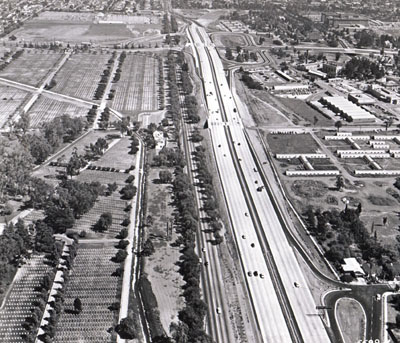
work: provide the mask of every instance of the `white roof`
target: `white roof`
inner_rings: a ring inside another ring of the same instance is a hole
[[[345,98],[340,96],[334,96],[332,97],[324,97],[323,99],[329,103],[345,113],[354,119],[375,119],[375,117],[371,114],[362,108],[353,103]]]
[[[365,275],[365,273],[361,266],[356,259],[357,258],[344,258],[344,264],[342,264],[342,267],[343,271],[348,272],[353,272]]]

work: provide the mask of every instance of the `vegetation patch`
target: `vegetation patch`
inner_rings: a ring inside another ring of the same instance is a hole
[[[303,198],[310,199],[323,197],[327,192],[328,191],[328,187],[325,183],[321,181],[311,180],[295,180],[291,186],[291,190],[295,193],[294,194]]]
[[[368,198],[369,202],[376,206],[391,206],[395,204],[395,203],[391,198],[378,196],[374,195],[369,195]]]

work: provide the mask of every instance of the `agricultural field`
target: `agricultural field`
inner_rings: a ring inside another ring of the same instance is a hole
[[[114,84],[115,94],[111,107],[125,114],[130,115],[136,114],[141,111],[157,110],[159,105],[157,99],[158,67],[159,60],[157,58],[142,54],[128,54],[122,67],[121,77],[119,81]]]
[[[5,124],[9,122],[14,116],[19,108],[21,108],[24,103],[29,98],[29,93],[12,87],[0,85],[0,90],[0,128],[3,128]]]
[[[113,244],[106,244],[80,243],[65,291],[65,296],[64,311],[61,313],[56,332],[54,342],[59,343],[88,342],[112,342],[112,336],[107,330],[115,324],[114,314],[108,307],[114,303],[119,301],[118,297],[120,285],[120,279],[116,276],[111,276],[120,265],[111,261],[117,251]],[[82,312],[78,314],[74,312],[73,302],[77,297],[82,301]]]
[[[30,124],[32,128],[36,128],[40,127],[45,123],[50,121],[59,116],[66,114],[73,118],[76,117],[85,117],[87,113],[90,106],[83,104],[80,106],[67,102],[63,102],[41,95],[28,112],[30,116]]]
[[[39,86],[51,70],[63,56],[63,54],[47,50],[43,51],[35,49],[25,49],[22,55],[14,60],[0,72],[0,77],[25,84],[35,86]]]
[[[56,84],[52,89],[52,91],[83,99],[92,100],[96,89],[101,78],[101,75],[110,56],[109,54],[81,53],[72,54],[63,66],[58,72],[55,77]]]
[[[35,290],[39,286],[42,279],[51,268],[45,262],[44,256],[37,255],[33,255],[30,260],[19,269],[14,279],[14,283],[0,310],[0,342],[9,343],[21,343],[26,342],[23,335],[27,332],[22,326],[25,321],[26,317],[29,317],[35,307],[32,302],[36,300],[40,292]]]

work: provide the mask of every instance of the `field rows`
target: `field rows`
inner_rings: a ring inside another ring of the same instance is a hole
[[[22,335],[26,334],[26,330],[21,326],[25,322],[25,318],[30,316],[34,307],[31,303],[36,299],[39,292],[35,291],[35,288],[38,287],[41,280],[47,273],[51,267],[47,266],[44,262],[44,257],[42,256],[34,255],[27,263],[20,268],[15,278],[15,282],[7,299],[4,307],[0,312],[0,342],[9,343],[17,342],[20,343],[26,342]]]
[[[147,110],[158,110],[157,93],[158,69],[158,59],[144,55],[138,55],[136,54],[127,56],[122,67],[121,78],[114,86],[115,90],[115,94],[112,107],[119,111],[131,113],[131,112]]]
[[[53,89],[56,92],[88,100],[92,100],[96,89],[101,78],[101,74],[105,68],[105,66],[111,55],[105,54],[72,54],[55,77],[56,85]]]
[[[54,53],[49,51],[43,52],[37,52],[37,50],[25,50],[23,54],[13,61],[4,69],[0,72],[0,76],[14,81],[35,86],[39,86],[51,69],[53,68],[63,55],[59,53]]]
[[[13,117],[16,111],[24,102],[28,97],[29,93],[21,90],[6,86],[0,86],[0,129],[7,123],[7,121]]]
[[[80,107],[73,104],[52,99],[40,96],[33,106],[29,111],[31,122],[31,127],[36,128],[40,127],[45,123],[50,121],[57,117],[61,116],[65,114],[74,117],[82,117],[86,116],[88,109],[85,107]]]
[[[85,247],[85,245],[80,245],[66,289],[65,294],[64,312],[61,315],[57,326],[57,330],[54,342],[64,343],[81,342],[95,343],[98,342],[111,342],[111,336],[107,331],[113,324],[114,317],[112,312],[107,308],[117,300],[119,278],[111,275],[119,265],[110,261],[117,251],[113,246]],[[82,312],[78,314],[72,313],[74,299],[78,297],[82,303]]]

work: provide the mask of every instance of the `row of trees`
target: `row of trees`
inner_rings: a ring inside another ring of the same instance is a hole
[[[119,81],[121,75],[122,69],[123,64],[126,57],[126,53],[124,50],[119,57],[118,64],[118,66],[116,72],[112,81],[114,83]]]
[[[203,198],[203,209],[207,215],[208,223],[210,229],[213,233],[214,237],[214,244],[219,244],[223,242],[223,236],[221,236],[219,232],[222,227],[220,220],[220,216],[218,210],[218,204],[216,198],[215,189],[215,185],[213,185],[213,178],[208,168],[206,153],[207,152],[205,147],[201,145],[196,147],[194,154],[194,160],[196,161],[197,173],[196,178],[198,182],[196,186],[200,187]]]
[[[103,96],[111,73],[112,67],[114,63],[116,55],[116,54],[115,50],[112,54],[112,57],[108,60],[106,68],[101,76],[101,80],[100,80],[97,88],[94,95],[94,99],[97,100],[101,99]]]
[[[263,86],[260,82],[256,81],[251,77],[249,72],[245,71],[243,71],[241,75],[241,79],[245,84],[248,88],[253,89],[263,90]]]

